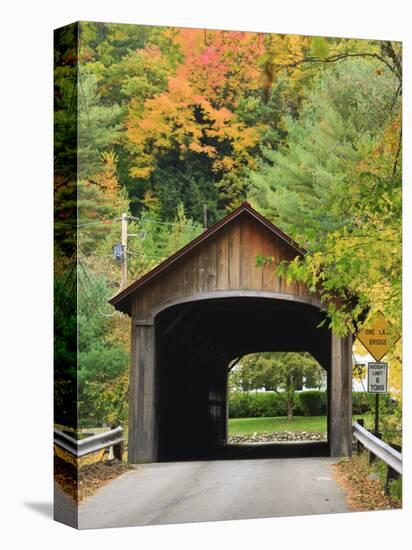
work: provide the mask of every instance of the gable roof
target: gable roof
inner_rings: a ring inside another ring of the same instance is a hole
[[[301,247],[289,236],[256,211],[248,202],[241,203],[241,205],[186,245],[170,256],[134,282],[119,292],[108,301],[118,310],[129,313],[130,309],[130,299],[133,292],[142,287],[161,273],[168,269],[183,257],[199,246],[223,228],[236,219],[245,214],[249,215],[265,227],[277,237],[283,241],[299,255],[303,256],[307,251]]]

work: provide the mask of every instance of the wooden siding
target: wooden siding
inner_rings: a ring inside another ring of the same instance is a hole
[[[256,220],[246,214],[238,217],[206,241],[183,257],[166,271],[162,272],[153,280],[147,283],[141,290],[137,289],[133,295],[133,317],[137,320],[148,320],[153,312],[163,304],[171,303],[181,299],[186,299],[193,295],[210,293],[218,291],[246,290],[283,293],[310,300],[314,298],[303,285],[293,282],[289,284],[274,274],[275,268],[281,261],[293,259],[296,254],[287,244]],[[256,266],[257,256],[273,257],[274,261],[272,265]]]

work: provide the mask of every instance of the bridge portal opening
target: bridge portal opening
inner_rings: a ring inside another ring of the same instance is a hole
[[[230,395],[230,383],[241,365],[254,358],[273,359],[300,357],[302,362],[313,364],[318,379],[322,370],[325,389],[330,369],[330,330],[318,326],[323,318],[323,311],[307,304],[281,300],[250,297],[235,297],[188,302],[171,307],[158,314],[155,319],[156,351],[157,418],[156,435],[158,442],[158,460],[163,461],[201,459],[282,456],[312,456],[329,454],[328,438],[309,447],[304,443],[286,449],[284,445],[273,444],[258,448],[254,446],[248,449],[230,443],[230,433],[228,429],[228,415]],[[325,405],[325,431],[328,432],[327,405]],[[267,353],[267,349],[280,350],[276,353]],[[290,363],[296,374],[300,369]]]
[[[262,352],[247,355],[234,360],[228,367],[228,375],[227,442],[231,445],[263,445],[277,443],[283,445],[301,443],[327,442],[327,373],[309,352]]]

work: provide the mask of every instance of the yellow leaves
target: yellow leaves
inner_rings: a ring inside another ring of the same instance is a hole
[[[358,379],[356,380],[362,381],[366,376],[366,364],[355,364],[357,365],[353,365],[353,378]]]
[[[286,67],[295,63],[304,58],[304,54],[309,45],[309,37],[298,35],[270,35],[270,44],[267,50],[267,54],[266,63],[272,66],[272,79],[279,68]]]
[[[253,150],[259,140],[259,129],[248,127],[234,112],[243,94],[259,87],[260,69],[257,60],[265,50],[265,35],[256,33],[214,31],[195,29],[168,29],[170,42],[178,44],[183,57],[174,74],[169,74],[167,89],[143,101],[133,97],[130,103],[126,126],[130,149],[136,159],[130,171],[132,176],[144,179],[150,178],[161,155],[173,153],[181,160],[190,159],[189,155],[202,155],[212,160],[210,169],[221,178],[228,177],[233,179],[240,176],[246,167],[254,167]],[[299,39],[290,42],[292,50],[298,48]],[[149,57],[160,52],[146,50]]]
[[[154,169],[154,166],[135,166],[130,169],[130,173],[133,177],[137,178],[146,179],[150,176]]]
[[[94,185],[97,185],[103,193],[104,200],[109,204],[111,209],[119,213],[128,207],[124,192],[120,185],[117,175],[117,156],[114,151],[107,151],[100,154],[101,163],[101,167],[99,171],[91,175],[90,179],[84,184],[89,188]],[[93,211],[91,209],[89,213]]]
[[[203,145],[203,146],[199,143],[194,141],[190,143],[188,147],[191,151],[199,153],[204,153],[208,156],[211,157],[215,157],[216,155],[216,148],[211,146]]]
[[[130,110],[127,124],[128,130],[128,137],[137,155],[136,164],[131,170],[131,176],[146,179],[153,172],[158,155],[169,149],[179,150],[181,158],[189,152],[205,155],[214,160],[212,167],[213,172],[227,172],[235,170],[241,170],[244,165],[253,166],[253,160],[249,150],[256,145],[259,135],[256,129],[247,127],[236,119],[236,115],[228,107],[215,108],[208,99],[193,90],[189,83],[181,78],[170,78],[167,91],[145,101],[142,117],[136,117],[132,109]],[[231,144],[233,155],[219,153],[219,143]]]
[[[153,98],[145,101],[143,117],[135,119],[133,112],[129,112],[128,122],[127,123],[129,140],[139,149],[144,150],[145,145],[149,140],[159,149],[165,149],[171,147],[175,141],[179,145],[183,144],[186,135],[191,134],[195,137],[200,134],[196,129],[195,121],[191,102],[192,96],[190,87],[179,79],[170,78],[168,91],[159,94]]]
[[[226,156],[224,156],[221,161],[222,169],[225,171],[229,171],[235,167],[235,162],[233,158]]]
[[[296,57],[303,56],[303,51],[308,45],[309,41],[309,37],[300,35],[286,35],[286,44],[288,52],[292,55]]]
[[[102,153],[101,158],[103,166],[103,170],[100,172],[94,175],[93,179],[107,195],[109,197],[114,200],[116,199],[120,191],[120,186],[116,176],[117,158],[116,154],[112,151]]]

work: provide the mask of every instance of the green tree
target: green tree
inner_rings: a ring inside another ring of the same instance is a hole
[[[303,383],[308,386],[319,386],[321,382],[324,371],[313,357],[308,353],[286,352],[263,352],[265,353],[251,354],[241,359],[233,371],[232,378],[234,385],[240,387],[244,391],[248,391],[262,388],[277,392],[284,401],[287,407],[287,417],[289,422],[293,421],[293,414],[295,395],[296,391],[302,388]]]
[[[311,290],[320,292],[328,307],[331,327],[340,334],[355,330],[356,324],[368,308],[372,310],[381,309],[399,326],[400,274],[401,263],[400,244],[401,197],[400,150],[400,108],[397,93],[398,79],[376,59],[358,58],[354,61],[329,66],[323,70],[316,85],[306,99],[299,120],[287,118],[288,144],[278,151],[265,151],[266,162],[252,177],[252,198],[260,209],[309,251],[305,257],[277,269],[281,275],[304,282]]]
[[[128,349],[121,342],[113,340],[112,335],[116,319],[107,304],[110,293],[103,280],[91,275],[80,260],[78,268],[78,314],[77,318],[78,334],[78,362],[77,366],[78,386],[78,407],[79,425],[93,427],[126,421],[127,406],[125,406],[127,386],[124,379],[127,372],[129,357]]]
[[[80,65],[78,79],[78,98],[79,102],[78,107],[78,168],[77,177],[81,179],[87,178],[98,171],[101,163],[101,159],[100,155],[104,152],[111,149],[114,142],[119,139],[121,127],[121,117],[122,111],[119,105],[106,106],[102,101],[97,86],[97,77],[86,70]]]
[[[77,295],[76,264],[73,258],[70,264],[66,258],[60,258],[56,265],[54,284],[54,400],[54,422],[68,426],[76,430],[77,426],[77,358],[76,354],[77,330]]]

